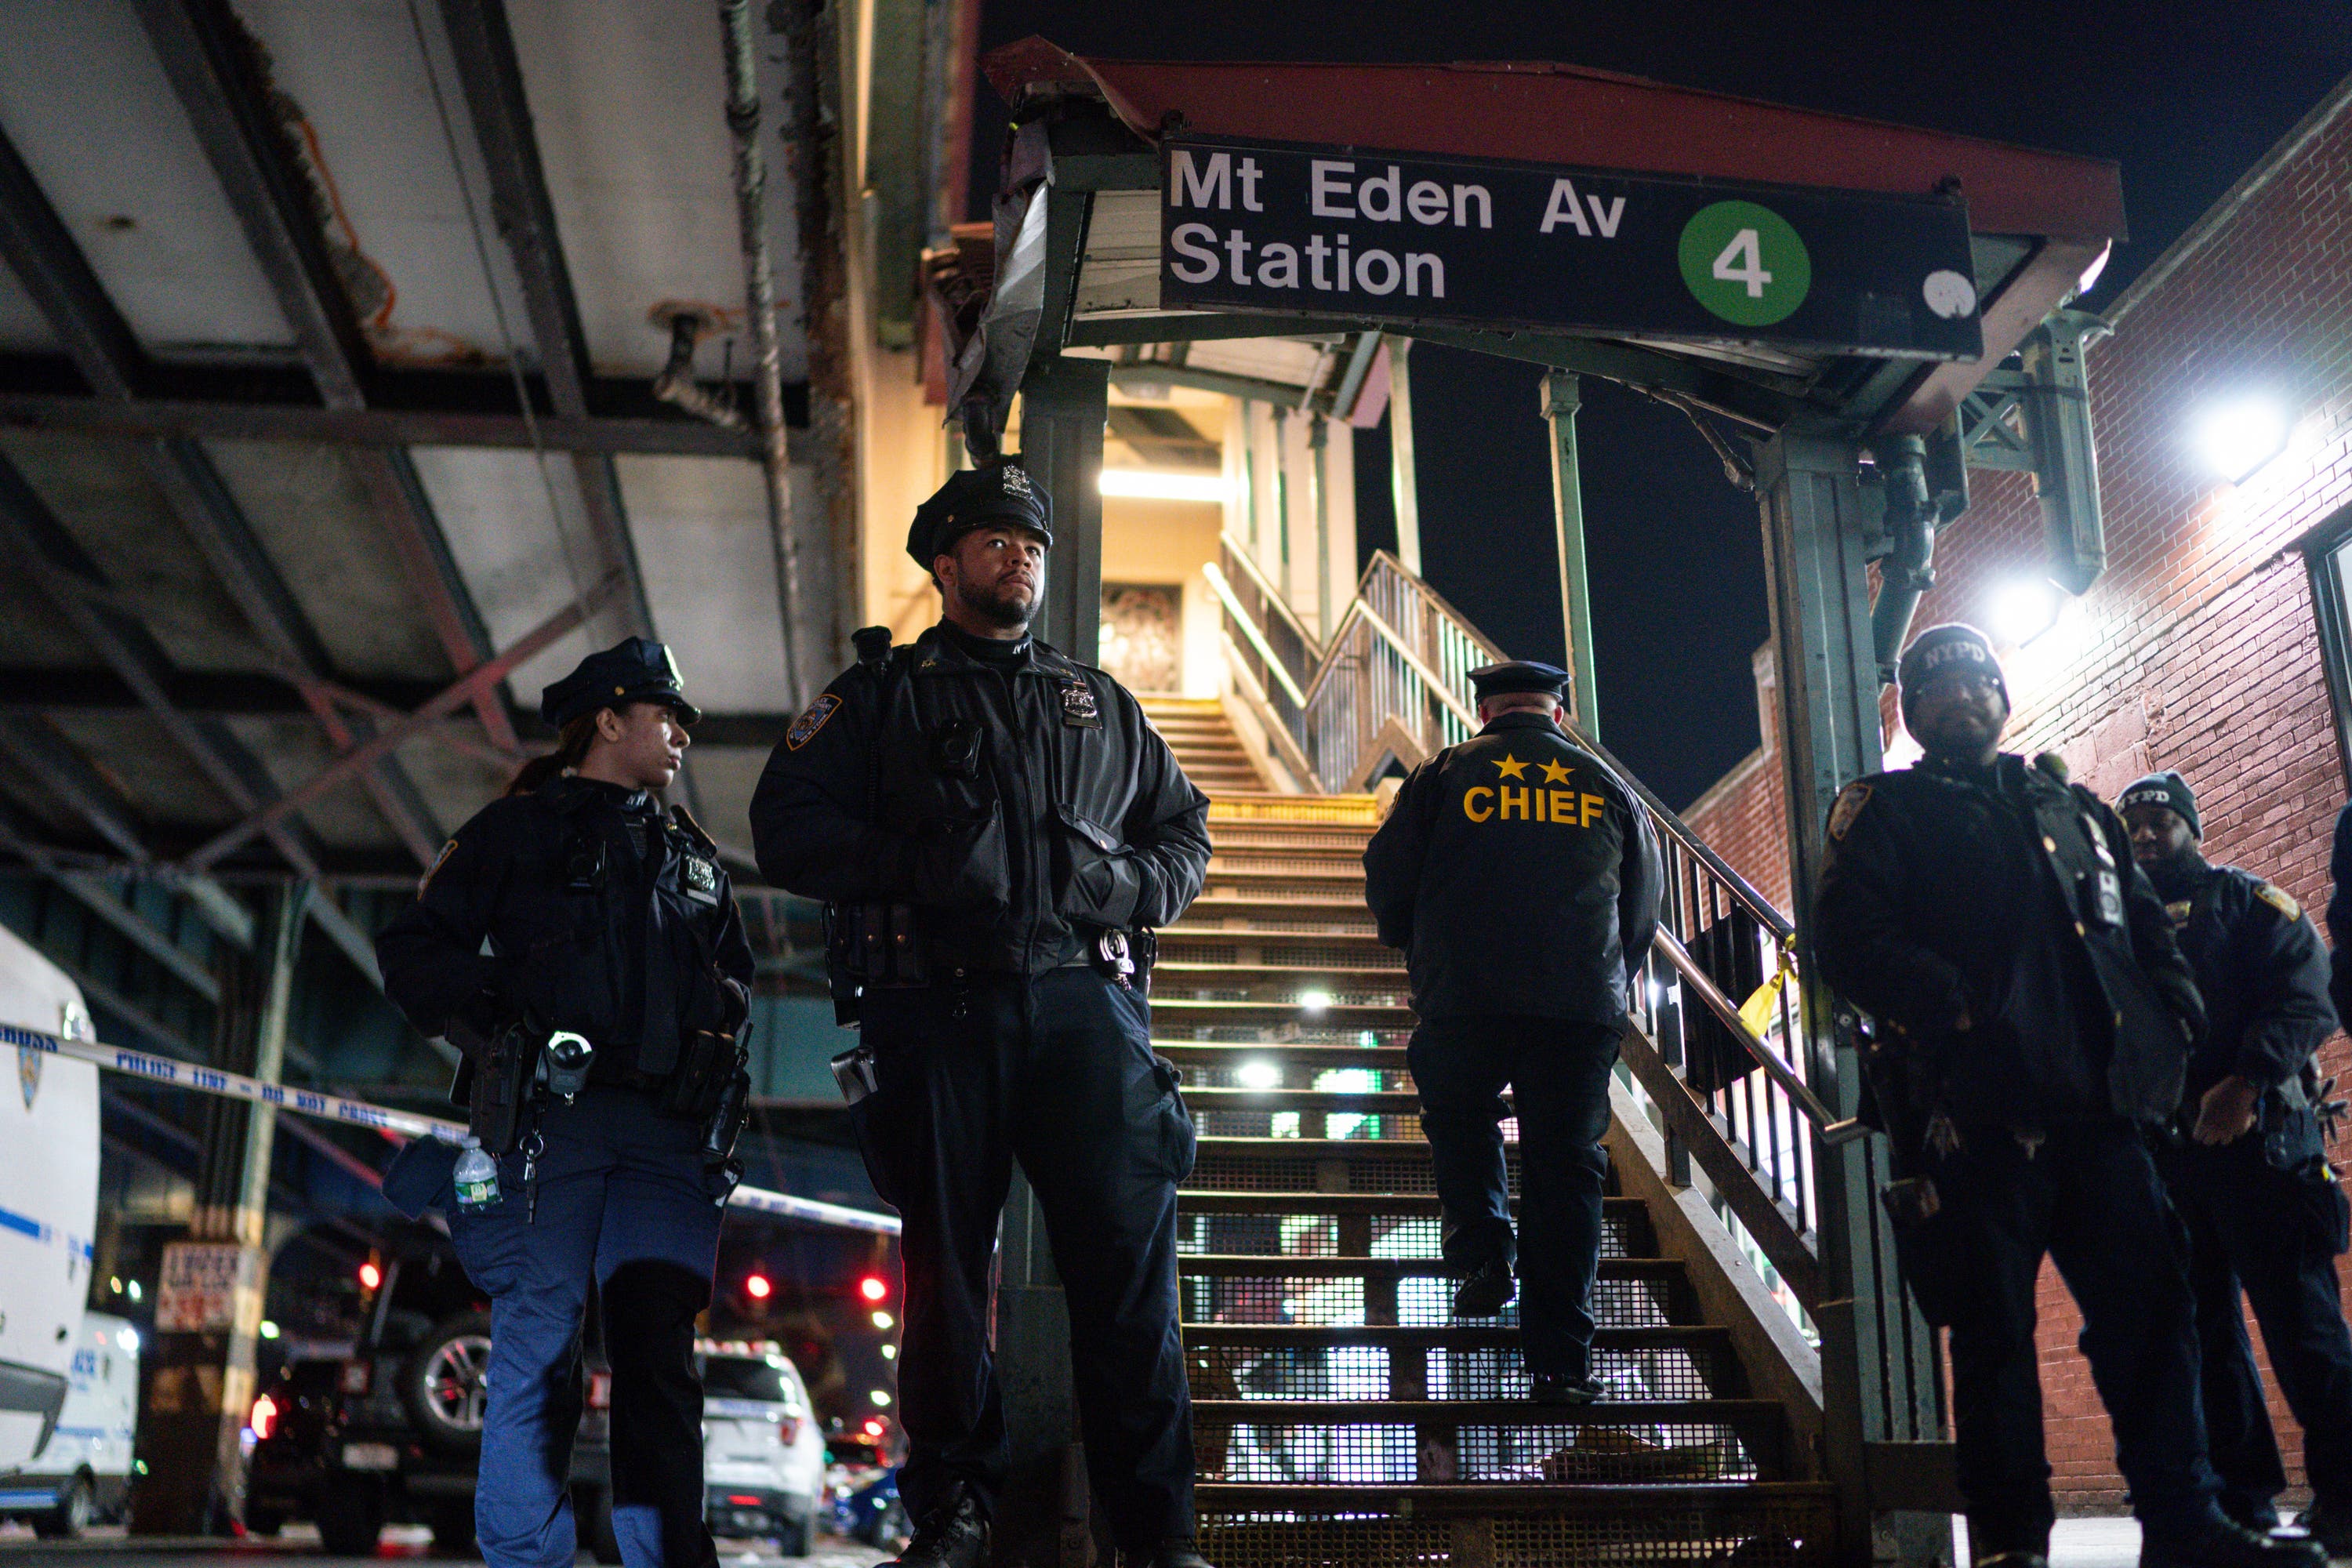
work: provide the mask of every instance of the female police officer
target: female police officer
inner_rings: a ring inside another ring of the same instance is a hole
[[[753,963],[714,846],[681,808],[665,817],[655,795],[675,778],[695,719],[666,647],[635,637],[589,658],[542,694],[541,715],[562,733],[557,752],[526,766],[508,793],[460,829],[378,945],[387,993],[419,1030],[461,1045],[476,1132],[499,1159],[495,1196],[459,1204],[436,1182],[464,1268],[493,1300],[489,1389],[476,1503],[479,1543],[489,1568],[569,1568],[576,1544],[566,1480],[580,1407],[579,1338],[589,1280],[598,1283],[613,1374],[611,1439],[614,1533],[629,1568],[703,1568],[716,1558],[703,1519],[701,1388],[692,1363],[694,1319],[709,1300],[732,1130],[707,1138],[707,1125],[734,1075]],[[593,1049],[583,1086],[542,1066],[581,1054],[556,1032],[580,1036]]]

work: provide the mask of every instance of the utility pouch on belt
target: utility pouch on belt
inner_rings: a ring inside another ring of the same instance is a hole
[[[494,1159],[505,1156],[520,1144],[529,1097],[542,1043],[538,1033],[517,1022],[490,1037],[474,1065],[468,1104],[468,1131]]]
[[[919,986],[927,984],[922,944],[916,909],[911,904],[874,902],[853,906],[852,973],[866,986],[886,988]]]
[[[665,1116],[704,1122],[716,1111],[732,1079],[747,1065],[748,1054],[737,1037],[695,1029],[680,1040],[677,1064],[662,1086],[656,1102],[656,1110]],[[748,1037],[748,1025],[740,1032]]]
[[[837,1026],[854,1026],[859,1022],[861,984],[851,965],[851,914],[855,907],[827,902],[821,910],[825,947],[827,981]]]
[[[722,1165],[730,1160],[748,1118],[750,1082],[749,1072],[740,1068],[728,1081],[705,1128],[702,1147],[703,1163],[707,1167]]]

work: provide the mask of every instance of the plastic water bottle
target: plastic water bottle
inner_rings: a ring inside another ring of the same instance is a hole
[[[467,1212],[478,1212],[495,1205],[500,1200],[496,1162],[482,1149],[478,1137],[468,1134],[463,1141],[463,1150],[452,1173],[458,1207]]]

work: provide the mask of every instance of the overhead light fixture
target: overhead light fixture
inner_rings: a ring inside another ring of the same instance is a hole
[[[2077,294],[2086,294],[2096,285],[2112,256],[2113,245],[2111,241],[2103,247],[2098,254],[2081,275],[2078,281]]]
[[[1099,472],[1098,492],[1105,497],[1176,501],[1224,503],[1231,495],[1231,486],[1221,474],[1106,468]]]
[[[1241,1088],[1255,1090],[1271,1090],[1280,1086],[1282,1075],[1279,1064],[1264,1059],[1251,1059],[1241,1064],[1235,1070],[1235,1080]]]
[[[2047,631],[2056,620],[2062,601],[2056,586],[2045,579],[2021,579],[2000,589],[1991,606],[1990,619],[1996,638],[2013,647],[2022,647]]]
[[[2207,408],[2199,421],[2194,438],[2201,458],[2215,472],[2233,484],[2242,484],[2286,448],[2294,423],[2285,405],[2276,398],[2255,394]]]
[[[1326,991],[1317,989],[1301,992],[1298,1000],[1298,1005],[1302,1011],[1311,1015],[1318,1015],[1328,1009],[1334,1001],[1331,994]]]

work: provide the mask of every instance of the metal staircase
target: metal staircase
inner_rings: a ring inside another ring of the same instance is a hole
[[[1769,1565],[1821,1561],[1833,1536],[1832,1489],[1817,1480],[1818,1373],[1807,1395],[1801,1338],[1714,1211],[1674,1186],[1676,1160],[1635,1089],[1621,1089],[1596,1310],[1596,1366],[1612,1397],[1583,1410],[1531,1405],[1511,1307],[1501,1318],[1455,1323],[1440,1250],[1438,1201],[1404,1052],[1412,1022],[1402,955],[1379,945],[1362,896],[1361,852],[1378,821],[1370,795],[1272,793],[1217,702],[1145,698],[1145,709],[1212,799],[1213,858],[1202,895],[1162,937],[1151,994],[1157,1050],[1180,1067],[1201,1137],[1197,1165],[1179,1198],[1182,1331],[1192,1371],[1202,1551],[1223,1568],[1300,1564],[1490,1565],[1716,1561]]]

